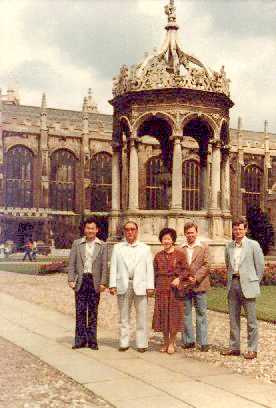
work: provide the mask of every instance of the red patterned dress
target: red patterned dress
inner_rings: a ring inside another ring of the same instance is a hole
[[[171,283],[176,277],[180,278],[181,282],[187,281],[189,275],[186,257],[183,251],[175,248],[174,252],[170,253],[167,253],[163,250],[157,253],[154,259],[155,285],[155,301],[152,328],[157,332],[161,332],[165,333],[182,331],[184,327],[184,303],[182,299],[177,299],[175,296],[175,290],[171,287]]]

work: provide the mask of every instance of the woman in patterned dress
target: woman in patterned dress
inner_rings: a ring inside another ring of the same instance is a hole
[[[177,332],[183,332],[184,318],[184,310],[183,299],[180,299],[175,296],[175,289],[181,285],[189,284],[193,284],[193,277],[189,275],[187,262],[185,254],[181,249],[175,248],[176,232],[173,228],[163,228],[159,235],[159,239],[162,244],[164,249],[157,253],[154,259],[155,283],[155,300],[153,320],[152,326],[154,331],[163,333],[164,341],[162,346],[159,352],[166,352],[172,355],[175,351],[175,341]]]

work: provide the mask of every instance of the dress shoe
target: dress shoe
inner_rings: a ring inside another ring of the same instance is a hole
[[[149,349],[145,348],[137,348],[137,351],[141,353],[143,353],[147,351]]]
[[[222,351],[219,353],[223,356],[240,356],[240,350],[236,350],[228,349],[223,351]]]
[[[72,346],[72,349],[76,349],[85,348],[86,346],[86,344],[76,344]]]
[[[201,345],[200,350],[202,352],[208,352],[209,350],[209,345]]]
[[[128,350],[130,348],[128,347],[119,347],[118,351],[120,352],[124,352]]]
[[[88,349],[89,348],[93,350],[99,350],[99,348],[97,344],[90,344],[92,345],[88,345]]]
[[[195,348],[195,343],[193,342],[191,343],[182,344],[181,347],[184,349],[190,349]]]
[[[246,352],[245,352],[243,356],[244,356],[245,359],[251,360],[257,358],[257,352],[255,351],[248,351]]]

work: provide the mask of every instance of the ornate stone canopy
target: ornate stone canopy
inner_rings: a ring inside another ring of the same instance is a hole
[[[180,88],[185,88],[220,93],[230,97],[229,86],[230,81],[226,76],[223,65],[218,73],[208,68],[196,58],[184,52],[179,43],[177,36],[178,26],[176,22],[176,9],[174,4],[174,0],[170,0],[169,5],[165,6],[165,12],[168,18],[168,22],[166,26],[166,37],[164,43],[159,51],[155,50],[152,55],[148,55],[142,62],[137,65],[133,65],[130,69],[125,65],[121,66],[119,75],[113,79],[113,93],[114,97],[119,96],[130,92],[159,89]]]

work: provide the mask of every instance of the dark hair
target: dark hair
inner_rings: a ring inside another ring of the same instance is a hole
[[[177,237],[177,235],[175,230],[171,228],[164,228],[160,231],[159,235],[159,239],[161,243],[163,238],[166,235],[170,235],[172,239],[172,240],[175,244]]]
[[[190,221],[186,223],[185,222],[184,229],[184,233],[188,231],[187,230],[191,228],[195,228],[196,231],[198,231],[198,227],[196,223],[191,221]]]
[[[135,225],[137,230],[138,230],[138,224],[135,222],[131,220],[128,220],[128,221],[124,223],[123,228],[124,230],[127,224],[131,224]]]
[[[248,223],[246,219],[247,218],[241,217],[237,217],[239,218],[235,218],[232,223],[232,227],[236,226],[240,226],[238,225],[243,224],[245,229],[246,228],[248,227]]]
[[[94,223],[99,230],[99,223],[96,217],[88,217],[90,218],[85,219],[82,224],[83,229],[84,231],[84,229],[87,224],[91,224]]]

